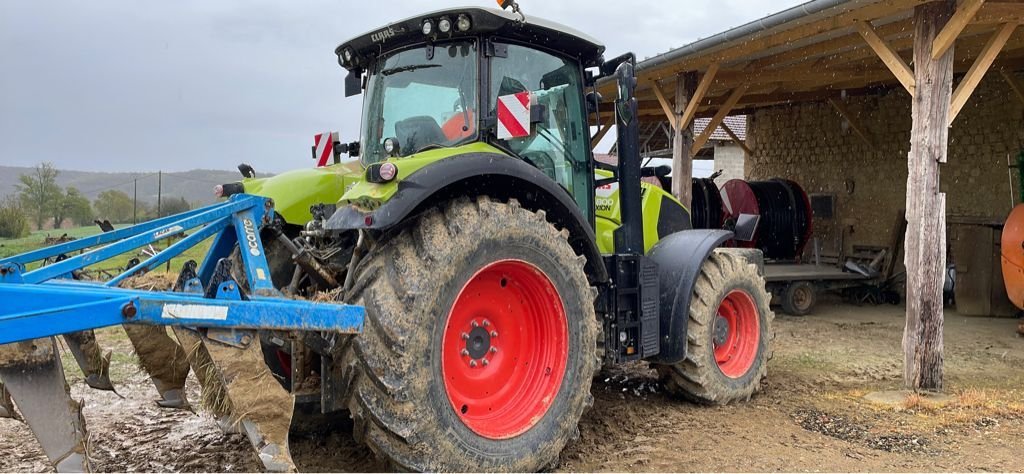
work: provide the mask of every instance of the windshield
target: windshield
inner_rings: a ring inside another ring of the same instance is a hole
[[[432,57],[428,57],[428,48],[424,46],[398,52],[378,61],[369,79],[363,114],[363,148],[362,159],[365,165],[386,159],[383,143],[388,138],[395,138],[399,145],[398,156],[406,156],[432,148],[453,146],[474,141],[477,136],[476,118],[477,102],[477,45],[471,41],[461,41],[434,46]]]

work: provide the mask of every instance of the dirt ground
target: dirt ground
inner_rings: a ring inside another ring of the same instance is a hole
[[[747,404],[718,408],[697,406],[668,398],[645,365],[628,366],[605,374],[595,383],[596,406],[582,419],[580,440],[567,447],[556,470],[563,471],[1024,471],[1024,339],[1016,335],[1016,320],[968,318],[947,310],[945,339],[947,392],[954,398],[942,408],[914,398],[897,408],[869,404],[862,396],[871,391],[900,389],[903,308],[890,306],[855,307],[826,302],[810,318],[777,317],[775,350],[764,391]],[[121,395],[87,390],[76,368],[68,371],[74,397],[84,400],[95,467],[104,471],[257,471],[260,467],[246,440],[238,435],[223,435],[208,415],[158,409],[152,401],[158,396],[146,376],[137,369],[124,331],[111,329],[100,333],[100,343],[115,350],[112,376]],[[301,437],[293,435],[291,452],[302,471],[379,471],[386,467],[366,449],[356,444],[343,428],[335,434]],[[28,429],[19,422],[0,419],[0,471],[47,471],[47,466]],[[190,398],[198,401],[198,385],[190,380]]]

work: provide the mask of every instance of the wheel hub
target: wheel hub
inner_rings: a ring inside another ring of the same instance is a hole
[[[474,320],[471,323],[471,327],[468,333],[463,333],[463,338],[465,341],[465,348],[463,354],[467,363],[474,360],[477,364],[486,365],[488,362],[486,358],[492,352],[497,353],[497,347],[493,343],[492,338],[497,338],[498,334],[496,330],[491,329],[492,325],[487,319],[483,319],[481,324]]]
[[[729,335],[730,325],[728,320],[720,315],[716,315],[716,320],[714,330],[713,342],[715,347],[725,344]]]

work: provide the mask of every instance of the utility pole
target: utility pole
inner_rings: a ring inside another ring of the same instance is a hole
[[[158,171],[158,191],[157,214],[157,218],[162,217],[161,209],[162,203],[162,171]]]
[[[133,224],[137,224],[137,183],[138,179],[136,178],[133,182]]]

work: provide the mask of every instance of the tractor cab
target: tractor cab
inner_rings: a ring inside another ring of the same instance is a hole
[[[451,150],[454,155],[465,145],[484,144],[501,153],[524,160],[566,189],[582,210],[592,209],[593,169],[585,91],[585,69],[601,65],[604,47],[589,37],[564,26],[499,10],[479,8],[456,8],[416,16],[367,33],[341,44],[336,50],[340,64],[350,72],[346,82],[346,96],[364,93],[359,157],[365,167],[386,162],[396,163],[432,150]]]

